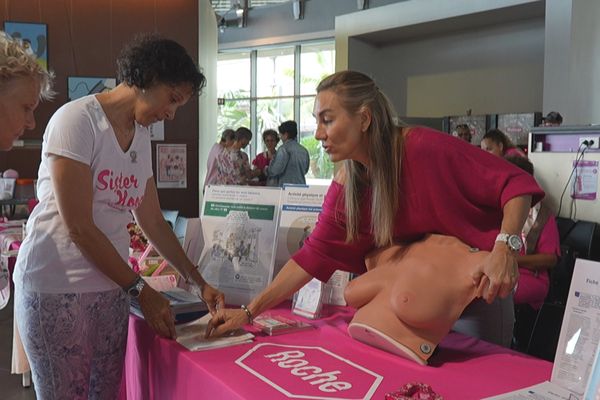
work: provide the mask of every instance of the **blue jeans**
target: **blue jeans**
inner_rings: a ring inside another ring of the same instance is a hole
[[[31,368],[37,400],[58,399],[116,399],[119,393],[127,336],[129,303],[126,295],[120,288],[105,292],[54,294],[31,292],[20,290],[15,290],[15,316],[21,337]]]

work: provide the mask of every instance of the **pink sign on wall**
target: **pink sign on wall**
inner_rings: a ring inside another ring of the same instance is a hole
[[[286,345],[270,343],[262,343],[257,345],[236,360],[237,364],[251,373],[289,398],[314,399],[370,399],[383,379],[382,376],[321,347]]]

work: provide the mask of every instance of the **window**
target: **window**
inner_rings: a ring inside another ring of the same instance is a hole
[[[262,133],[265,129],[276,129],[280,123],[286,120],[296,120],[299,128],[298,141],[308,149],[311,160],[311,167],[306,179],[331,179],[333,175],[333,165],[314,136],[316,123],[312,114],[317,85],[325,77],[334,72],[335,56],[333,41],[263,48],[247,51],[230,51],[220,53],[218,57],[217,78],[217,88],[219,99],[219,107],[218,122],[219,134],[226,128],[249,127],[253,133],[253,141],[247,150],[251,159],[263,150]]]

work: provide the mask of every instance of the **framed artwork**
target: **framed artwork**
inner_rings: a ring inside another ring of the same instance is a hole
[[[68,77],[68,94],[70,100],[74,100],[90,94],[105,92],[116,87],[116,78],[84,77]]]
[[[497,114],[497,128],[507,135],[515,145],[522,146],[527,146],[529,133],[532,128],[541,124],[542,112],[536,112],[534,113]]]
[[[187,149],[185,144],[156,144],[157,158],[157,188],[187,188]]]
[[[48,68],[48,51],[47,28],[47,24],[20,22],[4,21],[4,31],[16,39],[20,41],[30,54],[35,55],[39,64],[46,69]]]

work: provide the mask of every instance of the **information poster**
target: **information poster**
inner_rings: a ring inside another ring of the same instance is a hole
[[[297,250],[303,246],[304,241],[311,233],[315,226],[318,216],[321,211],[323,202],[329,186],[315,185],[290,185],[284,187],[282,191],[281,211],[281,215],[279,223],[279,232],[275,265],[276,271],[279,271]]]
[[[186,144],[156,144],[157,158],[157,188],[187,188],[187,167]]]
[[[281,189],[277,188],[240,186],[211,186],[206,189],[201,217],[204,247],[200,261],[201,273],[208,283],[224,292],[228,304],[246,304],[269,284],[274,276],[275,248],[277,241],[277,224],[280,206]]]
[[[577,258],[575,266],[564,316],[552,373],[551,382],[580,395],[584,393],[599,341],[600,323],[600,263]]]
[[[571,196],[576,199],[593,200],[597,199],[598,183],[598,172],[599,162],[592,160],[580,160],[579,162],[573,161],[573,166],[575,169],[574,179],[572,187],[572,192]]]

